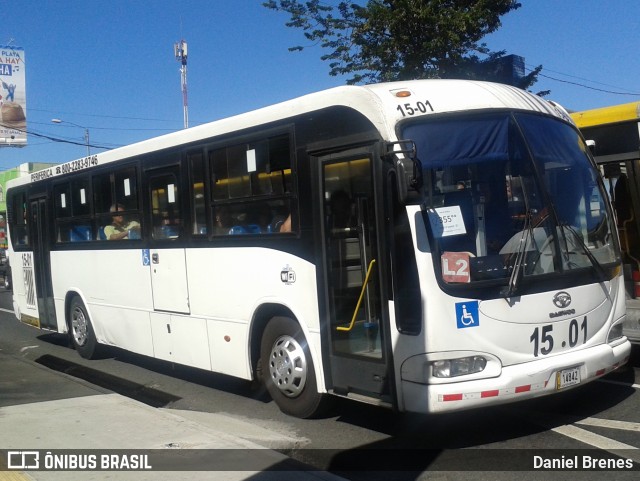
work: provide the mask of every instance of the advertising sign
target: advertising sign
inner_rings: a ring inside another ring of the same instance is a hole
[[[26,129],[26,91],[24,51],[23,47],[7,46],[0,46],[0,147],[8,145],[15,146],[25,146],[27,142]]]

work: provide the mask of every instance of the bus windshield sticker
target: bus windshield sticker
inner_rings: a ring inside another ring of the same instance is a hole
[[[439,238],[455,235],[467,234],[460,206],[456,205],[454,206],[442,207],[438,207],[434,209],[428,209],[428,214],[434,237]]]
[[[459,302],[455,304],[455,308],[457,324],[457,329],[472,327],[479,327],[479,301],[466,301],[464,302]]]
[[[442,271],[442,276],[444,281],[450,283],[470,283],[470,257],[468,252],[444,252],[441,257]]]

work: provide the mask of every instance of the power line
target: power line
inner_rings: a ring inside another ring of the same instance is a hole
[[[640,96],[640,93],[632,92],[625,92],[615,91],[589,86],[582,83],[566,80],[561,79],[540,73],[538,75],[545,78],[563,83],[579,86],[584,88],[606,93],[617,95],[636,96]],[[547,70],[561,75],[573,78],[584,80],[588,82],[603,85],[607,85],[614,88],[621,88],[619,87],[610,85],[597,82],[563,73],[543,68],[543,70]],[[533,71],[534,69],[529,64],[525,64],[527,71]]]
[[[146,121],[169,122],[176,122],[176,119],[158,119],[154,118],[132,117],[114,116],[110,115],[92,114],[73,112],[55,111],[43,109],[39,109],[29,108],[29,111],[51,113],[69,115],[78,115],[90,117],[115,119],[122,120],[139,120]]]
[[[70,144],[83,146],[87,146],[87,142],[80,142],[72,140],[68,138],[55,137],[48,135],[44,134],[31,130],[22,129],[14,127],[10,127],[4,124],[0,123],[0,126],[4,128],[10,128],[19,132],[37,137],[60,143],[66,143]],[[121,147],[123,145],[113,144],[110,146],[94,144],[89,144],[89,147],[91,147],[99,149],[110,150],[117,147]]]
[[[606,93],[617,95],[636,96],[640,96],[640,93],[626,92],[618,92],[599,88],[593,87],[576,82],[556,78],[540,73],[538,75],[545,78],[568,84],[579,86],[588,89]]]
[[[621,87],[601,82],[592,80],[582,77],[572,75],[557,71],[544,67],[544,71],[545,71],[561,75],[567,77],[585,81],[591,83],[605,86],[621,90],[625,90],[629,93],[629,90]],[[534,70],[535,66],[525,63],[525,67],[530,67],[530,70]]]
[[[589,86],[582,83],[565,80],[550,76],[542,73],[538,73],[538,76],[552,80],[577,86],[601,92],[615,95],[636,96],[640,96],[640,93],[628,91],[628,89],[603,83],[580,77],[575,76],[543,67],[543,71],[549,71],[560,75],[585,81],[590,83],[608,86],[620,90],[627,90],[627,92],[616,91]],[[537,66],[525,63],[525,69],[529,72],[533,72]],[[481,54],[485,54],[476,50],[473,51]]]
[[[137,128],[115,127],[105,127],[87,126],[86,128],[93,130],[102,130],[125,131],[147,131],[170,132],[174,132],[174,129],[169,129],[163,128],[165,129],[155,128]],[[40,122],[29,120],[29,124],[45,125],[49,125],[51,122]],[[69,127],[71,126],[66,126],[62,125],[62,127]]]

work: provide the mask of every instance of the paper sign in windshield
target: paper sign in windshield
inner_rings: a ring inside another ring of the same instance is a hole
[[[440,207],[428,210],[429,218],[433,233],[436,238],[440,238],[455,235],[466,234],[466,231],[462,214],[459,206],[450,206],[446,207]]]

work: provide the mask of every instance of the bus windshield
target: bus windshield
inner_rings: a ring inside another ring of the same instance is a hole
[[[514,295],[522,285],[530,285],[540,278],[569,272],[592,273],[599,280],[604,280],[607,265],[611,266],[619,260],[619,252],[613,232],[604,190],[587,157],[587,148],[578,133],[569,125],[556,119],[524,113],[504,112],[419,122],[408,125],[402,131],[403,138],[414,140],[424,171],[424,213],[437,271],[444,286],[464,285],[468,287],[501,286],[503,294]]]

